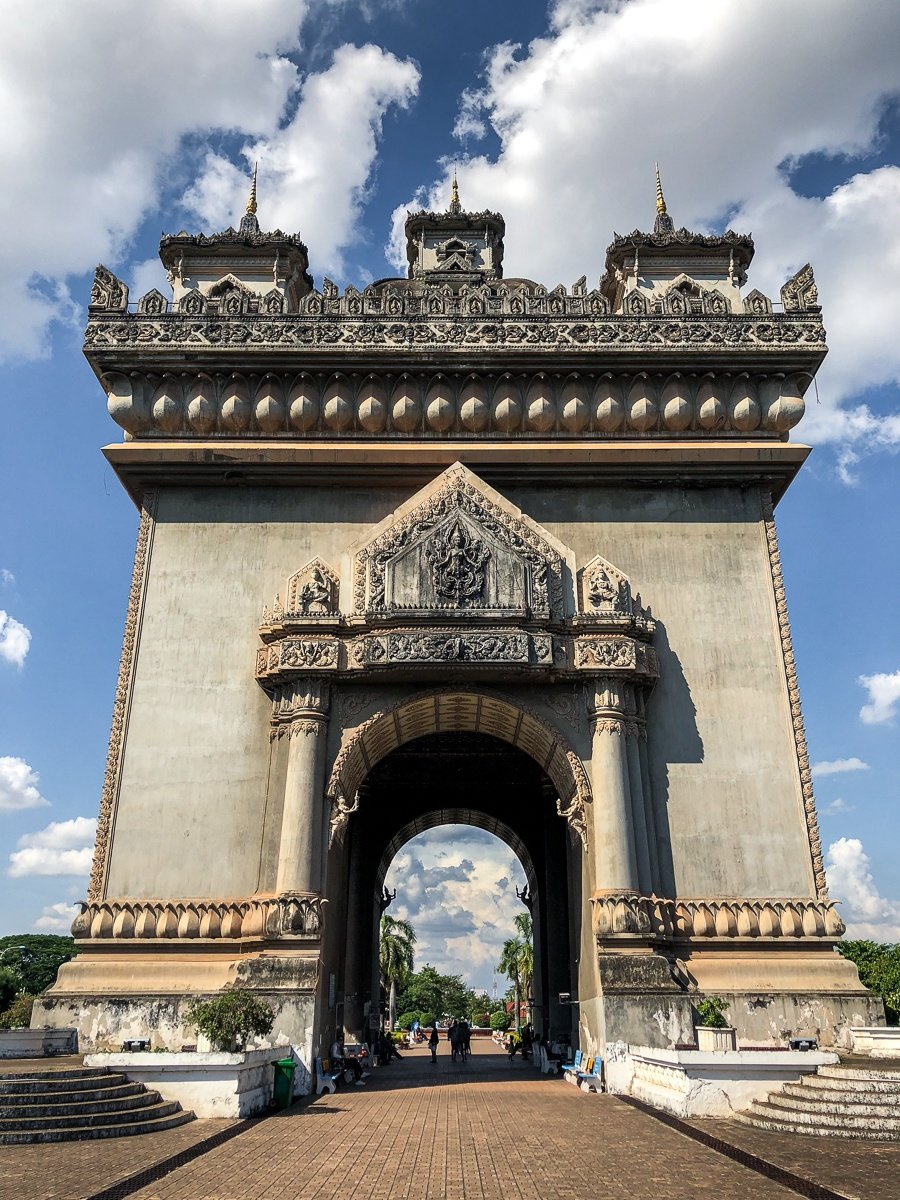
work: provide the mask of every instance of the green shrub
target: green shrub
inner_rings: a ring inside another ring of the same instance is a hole
[[[699,1025],[710,1028],[725,1028],[729,1026],[724,1014],[730,1005],[722,996],[712,995],[698,1002],[695,1006]]]
[[[24,993],[16,997],[9,1006],[0,1016],[0,1028],[9,1029],[28,1028],[30,1025],[35,997]]]
[[[250,1036],[262,1036],[269,1033],[274,1023],[274,1014],[271,1007],[248,989],[235,989],[221,993],[207,1001],[198,1001],[192,1004],[185,1014],[186,1021],[209,1039],[217,1050],[230,1051],[236,1049],[243,1050]]]
[[[854,962],[858,969],[861,983],[883,999],[888,1024],[894,1025],[900,1023],[900,944],[879,943],[869,940],[851,940],[838,943],[837,949],[840,954]]]
[[[495,1031],[506,1031],[509,1027],[511,1023],[511,1019],[505,1011],[498,1011],[490,1015],[490,1028]]]

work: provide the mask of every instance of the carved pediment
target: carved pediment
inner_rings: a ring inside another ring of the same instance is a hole
[[[581,611],[588,613],[620,613],[628,615],[632,613],[632,600],[630,584],[627,578],[621,571],[598,554],[579,572],[581,601]]]
[[[371,536],[353,551],[354,603],[355,613],[375,615],[408,614],[412,611],[447,615],[448,611],[476,615],[523,615],[560,618],[571,610],[571,552],[461,464],[455,464],[378,526]]]
[[[319,558],[315,558],[289,578],[287,585],[285,616],[331,616],[338,614],[338,577],[332,569]]]

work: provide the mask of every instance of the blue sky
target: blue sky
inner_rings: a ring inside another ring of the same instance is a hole
[[[833,894],[842,895],[853,931],[900,940],[900,882],[897,877],[900,677],[897,454],[900,432],[900,6],[880,0],[665,0],[517,2],[222,0],[217,5],[82,3],[77,23],[64,0],[0,0],[6,37],[0,51],[0,92],[17,114],[0,129],[4,263],[0,279],[0,370],[4,433],[0,453],[0,933],[68,927],[71,903],[85,892],[91,829],[100,793],[137,514],[98,452],[119,435],[80,350],[91,272],[102,260],[142,293],[159,282],[156,248],[160,231],[214,229],[238,220],[251,161],[260,159],[260,222],[302,233],[314,275],[357,284],[398,272],[397,231],[408,206],[446,202],[454,164],[466,206],[501,210],[508,224],[506,270],[554,284],[599,275],[611,233],[651,224],[654,162],[659,159],[675,223],[710,232],[730,225],[757,240],[749,284],[771,295],[807,259],[815,266],[831,351],[796,437],[816,450],[777,512],[811,756],[818,763],[817,794]],[[512,870],[505,847],[475,834],[458,847],[437,840],[407,849],[421,883],[431,865],[472,863],[468,906],[456,879],[452,901],[492,947],[478,896]],[[419,949],[438,966],[466,959],[437,927]],[[438,880],[428,904],[451,903]]]

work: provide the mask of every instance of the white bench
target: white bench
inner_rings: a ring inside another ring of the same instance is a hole
[[[316,1082],[316,1096],[320,1095],[326,1092],[333,1094],[336,1092],[337,1084],[343,1075],[343,1068],[335,1071],[330,1070],[326,1071],[323,1067],[322,1059],[318,1056],[315,1060]]]

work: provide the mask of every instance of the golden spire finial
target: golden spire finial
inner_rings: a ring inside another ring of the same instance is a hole
[[[246,213],[251,216],[256,214],[257,210],[257,179],[258,163],[255,163],[251,187],[249,196],[246,207]]]
[[[667,213],[666,205],[663,193],[658,162],[656,165],[656,208],[658,214],[663,215]]]
[[[456,214],[461,212],[461,205],[459,195],[456,168],[454,167],[451,192],[451,200],[449,208],[450,213]]]

